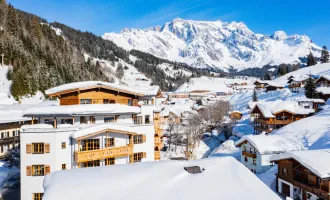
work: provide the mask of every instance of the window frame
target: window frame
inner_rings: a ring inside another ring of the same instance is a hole
[[[116,122],[116,117],[114,116],[110,116],[108,117],[104,117],[104,123],[111,123]],[[113,118],[113,120],[108,120],[112,118]]]
[[[33,200],[42,200],[44,193],[33,193]]]
[[[283,167],[282,166],[281,174],[284,176],[288,176],[288,172],[287,168]]]
[[[92,99],[80,99],[79,102],[79,104],[92,104]]]
[[[32,143],[31,146],[31,153],[34,154],[45,154],[45,143]],[[35,145],[42,145],[42,147],[37,147],[38,150],[40,149],[38,148],[42,149],[42,151],[35,151]]]
[[[87,140],[82,140],[82,144],[83,143],[81,147],[81,151],[86,151],[99,150],[100,148],[100,140],[98,139],[85,139]]]
[[[134,135],[133,138],[133,144],[139,144],[143,143],[143,135],[141,134],[137,135]]]
[[[110,157],[112,158],[106,158],[105,161],[105,166],[115,165],[115,157]]]
[[[84,166],[84,168],[95,167],[101,166],[101,161],[99,160],[93,160],[91,161],[83,162]]]
[[[66,163],[63,163],[61,167],[62,167],[62,170],[66,170]]]
[[[143,124],[143,116],[135,116],[134,119],[134,124]]]
[[[143,158],[143,152],[138,152],[140,153],[134,153],[133,156],[133,161],[134,163],[139,162],[141,162]]]
[[[66,149],[66,142],[61,142],[61,149]]]
[[[115,145],[115,138],[113,137],[107,137],[109,138],[105,138],[104,144],[105,148],[112,147],[116,146]]]
[[[31,167],[32,171],[31,175],[34,176],[45,176],[45,165],[32,165]],[[36,174],[35,172],[37,171],[35,171],[36,170],[40,173]],[[36,168],[38,169],[35,169]]]

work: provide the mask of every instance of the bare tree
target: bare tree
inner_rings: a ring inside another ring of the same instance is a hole
[[[177,128],[178,128],[173,117],[173,116],[170,115],[169,119],[168,120],[167,126],[168,140],[167,142],[169,146],[170,151],[171,149],[171,144],[176,143],[177,143],[177,138],[175,133],[177,133]]]
[[[213,127],[217,127],[218,124],[219,126],[224,117],[228,112],[230,109],[230,103],[227,101],[223,101],[221,100],[214,103],[215,104],[208,105],[202,113],[202,118],[209,124]]]

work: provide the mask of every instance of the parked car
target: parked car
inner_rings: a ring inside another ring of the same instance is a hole
[[[11,177],[4,183],[4,187],[7,188],[17,188],[20,184],[20,173],[17,174]]]

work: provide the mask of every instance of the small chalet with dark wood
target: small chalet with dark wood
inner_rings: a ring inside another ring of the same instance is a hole
[[[330,87],[330,75],[323,75],[316,80],[316,85],[319,87]]]
[[[291,199],[310,200],[330,200],[330,149],[324,149],[320,150],[296,151],[273,156],[270,160],[274,162],[278,165],[278,173],[276,176],[276,180],[277,192],[281,194],[285,197],[290,197]]]

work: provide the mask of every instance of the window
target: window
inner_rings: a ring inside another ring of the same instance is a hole
[[[66,170],[66,164],[62,164],[62,170]]]
[[[131,106],[132,106],[132,100],[130,99],[128,99],[128,105]]]
[[[245,156],[244,158],[245,162],[248,162],[248,158]]]
[[[80,99],[80,104],[92,104],[92,100],[90,99]]]
[[[62,142],[61,144],[61,148],[64,149],[66,149],[66,142]]]
[[[104,119],[104,123],[108,123],[115,122],[115,117],[105,117]]]
[[[253,165],[256,165],[256,159],[253,159]]]
[[[103,99],[103,104],[114,104],[117,102],[115,100],[105,99]]]
[[[1,132],[1,138],[5,138],[9,137],[9,132]]]
[[[72,118],[70,119],[61,119],[61,124],[73,124],[73,119]]]
[[[82,151],[86,151],[95,150],[100,148],[99,143],[99,139],[90,139],[86,140],[82,140]]]
[[[20,131],[18,130],[14,130],[16,131],[12,131],[12,136],[14,137],[19,136]]]
[[[143,135],[134,135],[133,138],[133,142],[134,144],[138,144],[143,143]]]
[[[100,160],[95,160],[93,161],[89,161],[84,163],[84,167],[95,167],[100,166]]]
[[[144,105],[149,105],[149,100],[148,99],[144,99],[143,101]]]
[[[142,124],[142,116],[135,116],[134,119],[134,124]]]
[[[245,146],[243,146],[243,150],[246,151],[247,151],[247,147]]]
[[[111,147],[115,146],[115,138],[105,138],[105,147]]]
[[[143,153],[134,153],[134,162],[141,162],[141,161],[143,157]]]
[[[287,176],[287,169],[286,168],[282,168],[282,175]]]
[[[87,118],[85,116],[81,116],[80,119],[80,124],[87,124]]]
[[[46,124],[53,125],[54,127],[54,119],[45,119],[44,122]]]
[[[253,153],[253,149],[254,148],[250,147],[250,153]]]
[[[115,165],[115,158],[108,158],[106,159],[105,160],[105,164],[106,166],[111,165]]]
[[[45,172],[44,174],[44,165],[32,165],[32,176],[44,176]]]
[[[95,117],[94,116],[90,116],[90,124],[95,124]]]
[[[150,115],[145,115],[145,124],[149,124],[150,122]]]
[[[33,200],[42,200],[43,194],[45,193],[33,193]]]
[[[31,153],[36,154],[43,154],[44,152],[44,143],[32,143],[32,148],[33,152]]]

